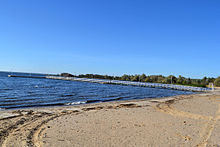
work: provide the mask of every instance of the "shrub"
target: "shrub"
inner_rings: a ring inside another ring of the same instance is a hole
[[[216,78],[215,82],[214,80],[214,85],[220,87],[220,77],[218,77],[219,78]]]

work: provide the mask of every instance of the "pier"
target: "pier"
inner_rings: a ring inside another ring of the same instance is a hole
[[[12,77],[25,78],[45,78],[43,79],[47,78],[45,76],[39,77],[41,76],[22,76],[18,75],[20,76],[16,75],[8,75],[8,77]]]
[[[108,84],[126,85],[137,86],[145,87],[156,88],[162,88],[178,90],[187,91],[200,92],[204,92],[214,90],[213,88],[194,87],[190,86],[179,85],[171,84],[152,83],[141,82],[125,81],[115,80],[99,79],[81,78],[74,77],[70,77],[54,76],[46,76],[47,79],[51,79],[66,80],[74,81],[89,82],[93,83]]]

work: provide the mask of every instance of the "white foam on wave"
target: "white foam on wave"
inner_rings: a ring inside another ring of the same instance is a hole
[[[87,102],[85,101],[76,101],[78,102],[73,102],[65,104],[66,105],[74,105],[85,104]]]

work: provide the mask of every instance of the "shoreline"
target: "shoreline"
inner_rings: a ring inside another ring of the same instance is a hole
[[[63,105],[47,106],[31,107],[16,108],[4,109],[5,108],[1,109],[0,108],[0,112],[9,111],[9,112],[11,111],[15,111],[22,110],[20,111],[31,110],[48,109],[60,109],[58,108],[64,109],[68,107],[83,107],[96,105],[109,104],[109,105],[112,104],[132,102],[150,101],[155,100],[163,100],[161,101],[168,99],[176,98],[176,96],[178,100],[178,97],[190,96],[204,94],[211,93],[213,92],[198,92],[194,94],[188,94],[172,96],[164,97],[147,98],[136,99],[124,100],[115,100],[104,102],[97,102],[85,103],[69,105]]]
[[[141,119],[143,126],[139,127],[143,129],[149,128],[152,131],[161,132],[152,126],[147,127],[147,124],[151,124],[151,120],[148,119],[148,117],[157,122],[156,125],[161,125],[167,129],[167,128],[158,122],[162,118],[168,122],[173,122],[180,123],[179,118],[185,117],[183,123],[187,117],[187,119],[194,119],[201,120],[200,124],[205,120],[209,122],[209,118],[214,117],[214,116],[206,117],[206,115],[200,114],[196,114],[204,111],[202,110],[197,111],[196,107],[206,109],[205,113],[213,111],[211,107],[206,107],[206,102],[195,100],[196,99],[209,99],[213,97],[220,96],[220,92],[218,91],[187,95],[180,95],[172,97],[147,99],[131,100],[109,102],[77,105],[52,107],[29,108],[14,110],[1,110],[0,121],[0,144],[2,147],[7,146],[51,146],[61,143],[66,145],[64,146],[69,146],[69,142],[73,141],[79,143],[80,140],[87,137],[88,141],[81,142],[80,146],[85,145],[84,146],[88,145],[92,142],[91,146],[101,146],[100,142],[91,134],[91,128],[102,128],[99,133],[93,132],[97,135],[101,134],[105,136],[105,131],[112,132],[109,136],[111,141],[104,137],[101,137],[102,142],[107,146],[111,145],[113,146],[117,146],[117,144],[113,145],[110,143],[115,142],[120,143],[120,137],[126,136],[126,132],[121,128],[116,129],[123,134],[114,132],[112,128],[115,124],[115,121],[121,122],[119,126],[127,125],[126,127],[131,134],[137,132],[133,125],[127,124],[128,122],[132,123],[137,120]],[[141,137],[136,137],[135,140],[139,140],[143,136],[149,138],[148,134],[142,133]],[[178,111],[172,111],[169,107],[174,104]],[[187,146],[198,142],[192,141],[189,138]],[[178,104],[179,102],[189,103],[184,107]],[[149,137],[152,137],[156,139],[159,135],[155,134]],[[62,130],[69,130],[69,129],[76,133],[71,133],[71,131],[62,132]],[[169,125],[168,132],[172,130],[172,126]],[[184,109],[189,105],[193,105],[186,110]],[[91,127],[89,124],[95,121],[95,123]],[[164,142],[162,138],[162,142],[158,141],[158,145]],[[178,145],[171,141],[171,145]],[[81,121],[81,123],[76,123],[75,120]],[[16,139],[20,133],[20,139]],[[115,134],[117,136],[115,140],[113,139]],[[64,141],[59,141],[60,137],[66,139],[60,139]],[[73,138],[79,138],[78,142]],[[104,128],[110,125],[111,128]],[[67,139],[64,137],[66,136],[71,137]],[[191,114],[191,110],[196,112]],[[180,126],[177,130],[182,130]],[[196,128],[199,128],[195,125],[192,125]],[[75,136],[78,133],[82,135]],[[129,120],[134,117],[136,119]],[[218,119],[216,119],[216,123],[218,123]],[[104,120],[108,120],[107,122],[103,122]],[[173,133],[169,133],[166,135],[170,135]],[[198,105],[193,104],[198,102]],[[150,115],[144,118],[145,115]],[[192,100],[195,103],[191,103]],[[165,114],[169,112],[169,115]],[[97,123],[96,120],[100,120]],[[85,132],[81,132],[83,129]],[[152,141],[152,145],[155,145]],[[119,118],[116,114],[120,116]],[[193,122],[193,120],[188,120]],[[204,123],[208,125],[209,123]],[[141,146],[144,142],[142,142]]]
[[[42,109],[59,108],[66,107],[70,107],[92,105],[106,103],[125,102],[136,101],[134,102],[139,101],[145,101],[152,100],[157,99],[155,100],[161,99],[172,98],[180,96],[184,96],[195,95],[199,94],[212,93],[212,91],[208,91],[204,92],[194,92],[191,94],[184,94],[172,96],[159,97],[149,98],[132,99],[128,100],[119,100],[105,101],[89,102],[89,103],[86,101],[79,101],[80,104],[70,104],[56,105],[52,106],[54,105],[48,106],[39,106],[31,107],[33,106],[28,107],[12,108],[7,109],[3,108],[0,108],[0,112],[4,111],[8,111],[25,110],[29,110]],[[75,103],[79,103],[77,102],[72,102]]]

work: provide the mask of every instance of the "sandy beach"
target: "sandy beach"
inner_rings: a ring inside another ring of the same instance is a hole
[[[84,146],[95,147],[112,146],[121,146],[125,147],[134,146],[183,146],[187,147],[192,146],[199,146],[203,147],[208,146],[220,146],[220,92],[218,91],[191,95],[184,95],[166,98],[125,101],[112,102],[63,107],[55,107],[34,109],[12,110],[4,110],[0,111],[0,143],[1,147],[25,147],[29,146],[44,147],[70,147],[75,146],[79,147]]]

